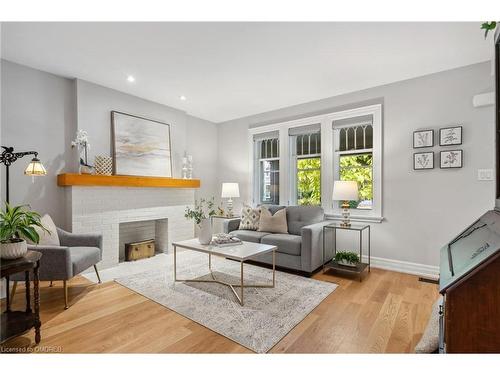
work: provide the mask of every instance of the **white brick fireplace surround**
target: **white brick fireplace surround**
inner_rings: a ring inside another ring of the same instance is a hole
[[[154,220],[167,221],[167,228],[168,250],[173,242],[194,237],[194,226],[192,222],[184,218],[185,206],[194,206],[194,189],[156,188],[108,187],[66,186],[66,201],[71,230],[75,233],[97,233],[103,235],[103,258],[99,268],[106,268],[116,266],[119,262],[119,237],[120,223],[125,223]]]

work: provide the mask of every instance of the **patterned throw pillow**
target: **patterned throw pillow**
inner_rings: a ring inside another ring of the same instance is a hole
[[[259,227],[261,208],[253,208],[249,206],[244,205],[241,212],[241,217],[239,229],[257,231]]]

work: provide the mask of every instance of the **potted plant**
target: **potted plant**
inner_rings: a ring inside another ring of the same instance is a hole
[[[190,207],[186,207],[185,216],[188,219],[193,219],[199,230],[198,239],[201,245],[205,245],[209,244],[212,239],[212,234],[211,217],[217,215],[218,211],[220,211],[220,208],[215,208],[214,198],[213,197],[209,200],[203,198],[198,201],[195,200],[194,210]]]
[[[29,206],[21,206],[11,207],[7,202],[5,208],[0,213],[0,257],[6,259],[13,259],[21,257],[27,252],[27,246],[26,239],[32,242],[38,244],[40,238],[38,233],[35,229],[37,227],[47,231],[42,225],[40,215],[36,212],[29,210]]]
[[[357,253],[346,251],[338,251],[335,256],[335,260],[338,264],[351,267],[356,267],[357,265],[360,261],[359,255]]]

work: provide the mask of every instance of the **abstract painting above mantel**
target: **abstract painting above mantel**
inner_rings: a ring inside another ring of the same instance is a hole
[[[113,150],[114,168],[114,174],[119,175],[153,176],[158,177],[172,177],[171,143],[170,140],[170,125],[157,121],[116,111],[111,111],[112,127]]]

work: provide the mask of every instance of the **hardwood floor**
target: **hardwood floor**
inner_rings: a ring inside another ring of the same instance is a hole
[[[41,301],[42,339],[40,347],[67,353],[126,353],[130,352],[157,353],[250,353],[248,349],[114,282],[97,285],[82,277],[78,277],[70,282],[70,309],[64,310],[62,282],[56,282],[52,288],[46,283],[41,283]],[[338,283],[340,287],[328,297],[272,349],[271,353],[398,353],[411,352],[420,338],[429,317],[432,304],[438,297],[437,285],[419,282],[417,276],[398,273],[372,268],[371,273],[364,278],[363,282],[320,272],[314,278]],[[33,346],[33,331],[4,343],[5,348]],[[21,310],[24,306],[24,289],[19,285],[13,307]]]

